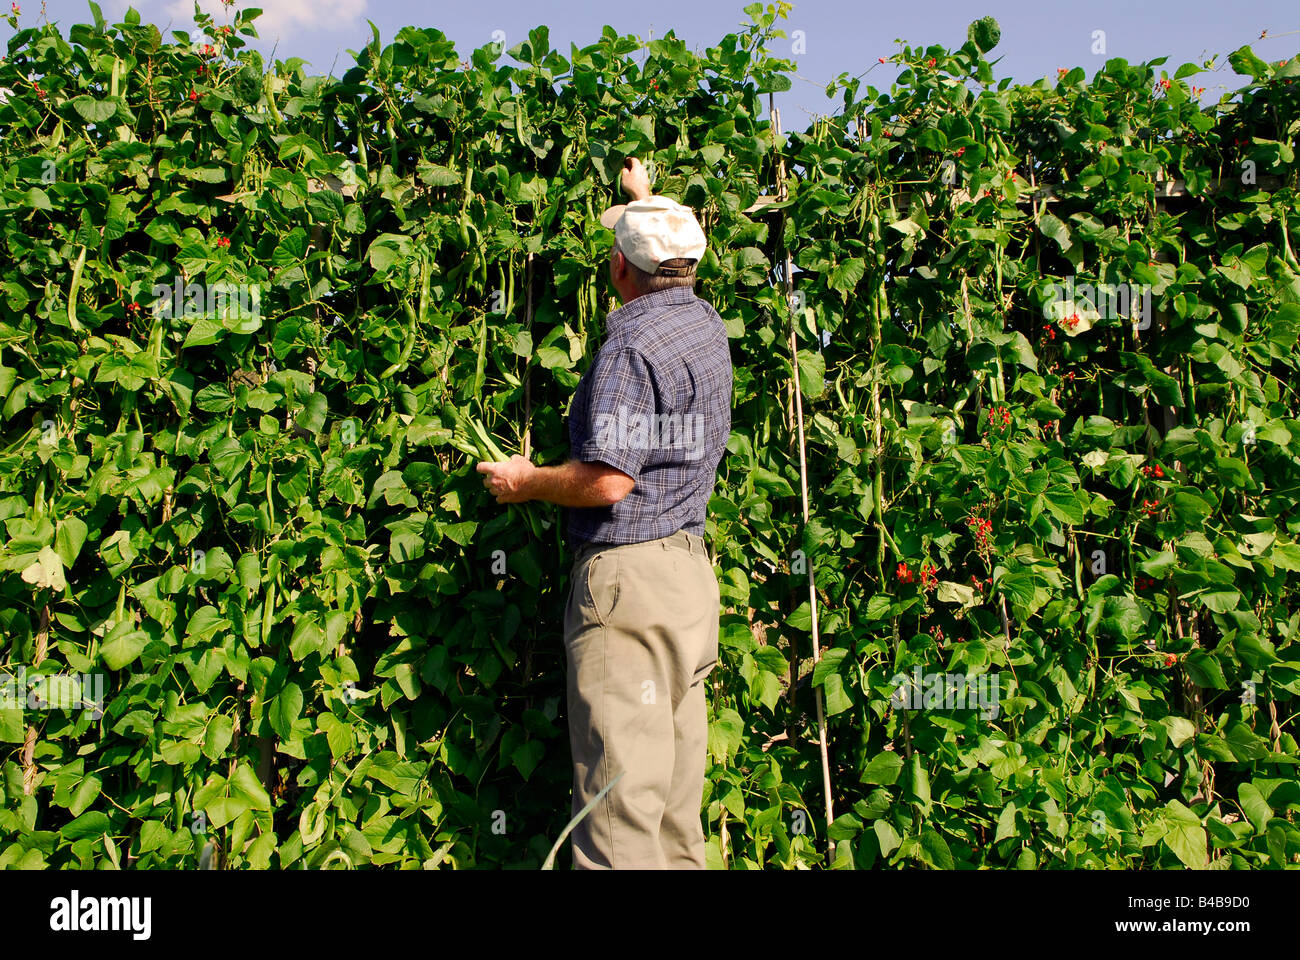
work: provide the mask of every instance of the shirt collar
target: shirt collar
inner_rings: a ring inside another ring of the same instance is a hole
[[[641,295],[610,313],[606,319],[606,329],[612,331],[632,321],[648,311],[665,306],[684,304],[697,299],[693,287],[677,286]]]

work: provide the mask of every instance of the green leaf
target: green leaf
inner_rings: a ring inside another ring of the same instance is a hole
[[[859,258],[850,258],[836,265],[827,280],[827,285],[832,289],[846,294],[852,292],[865,274],[865,261]]]
[[[934,830],[928,827],[922,830],[920,841],[920,858],[935,869],[942,870],[954,870],[954,863],[951,851],[946,841]]]
[[[889,785],[896,783],[901,773],[903,766],[903,758],[894,752],[886,751],[877,754],[863,769],[860,779],[863,783]]]
[[[133,662],[138,658],[148,643],[149,637],[144,631],[132,629],[130,620],[117,626],[100,650],[101,661],[111,670],[119,670]]]
[[[1193,869],[1201,869],[1205,867],[1207,854],[1207,835],[1198,818],[1180,802],[1173,800],[1165,807],[1168,827],[1162,840],[1184,865]]]
[[[1238,74],[1247,75],[1256,79],[1267,75],[1269,71],[1268,65],[1255,54],[1250,46],[1243,46],[1227,56],[1229,63]]]
[[[821,396],[825,391],[825,360],[821,352],[801,349],[797,353],[798,358],[799,376],[801,393],[810,399],[815,399]]]
[[[24,581],[40,588],[45,588],[60,592],[66,589],[67,583],[64,575],[63,562],[59,554],[49,546],[41,547],[35,562],[23,568],[21,576]]]
[[[1039,220],[1039,229],[1046,236],[1056,242],[1062,253],[1069,250],[1072,245],[1069,228],[1060,219],[1049,213],[1044,213]]]
[[[1242,808],[1255,830],[1256,835],[1264,834],[1269,820],[1273,817],[1273,812],[1260,790],[1251,782],[1242,782],[1238,787],[1238,798]]]
[[[1019,830],[1016,823],[1017,806],[1013,803],[1008,803],[1002,810],[999,816],[994,841],[996,843],[1009,838],[1019,836]]]
[[[872,824],[880,847],[882,857],[886,857],[901,845],[901,839],[895,829],[887,820],[878,819]]]
[[[291,682],[286,684],[279,694],[273,698],[268,706],[267,718],[272,728],[281,740],[292,740],[292,724],[301,714],[304,702],[302,691],[297,684]]]
[[[87,123],[96,124],[101,124],[115,115],[118,109],[116,101],[110,100],[101,100],[85,95],[74,98],[71,102],[77,112]]]
[[[60,835],[66,840],[77,840],[85,838],[96,838],[108,832],[111,827],[109,819],[104,813],[97,811],[91,811],[81,815],[60,829]]]

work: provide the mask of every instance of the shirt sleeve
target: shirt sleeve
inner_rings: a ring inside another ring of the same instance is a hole
[[[586,439],[576,457],[584,462],[603,462],[636,479],[647,461],[650,432],[654,420],[656,392],[651,369],[641,354],[632,348],[625,347],[599,357],[591,372]]]

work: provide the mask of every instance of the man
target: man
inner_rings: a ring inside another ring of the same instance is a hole
[[[634,157],[627,162],[620,181],[632,202],[607,209],[600,221],[616,233],[608,275],[623,306],[607,316],[605,341],[576,390],[569,410],[570,460],[558,467],[536,467],[520,455],[503,464],[479,463],[485,485],[502,504],[539,499],[568,508],[568,535],[575,557],[564,627],[570,740],[574,765],[573,812],[575,816],[615,777],[622,777],[571,834],[574,865],[578,869],[704,868],[705,848],[700,815],[707,743],[705,679],[718,661],[719,598],[718,580],[703,540],[706,508],[730,431],[732,374],[726,330],[716,311],[694,295],[695,270],[707,241],[691,210],[665,197],[651,197],[645,169]]]

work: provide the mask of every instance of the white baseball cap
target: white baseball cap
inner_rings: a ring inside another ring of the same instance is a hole
[[[650,275],[687,276],[695,267],[660,267],[663,261],[681,258],[700,261],[707,247],[705,234],[691,209],[665,196],[652,196],[645,199],[610,207],[600,217],[601,224],[614,231],[618,245],[628,260]]]

